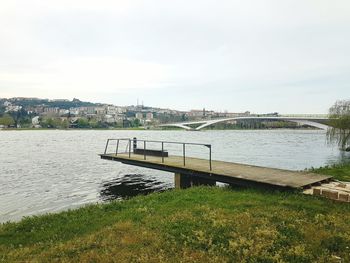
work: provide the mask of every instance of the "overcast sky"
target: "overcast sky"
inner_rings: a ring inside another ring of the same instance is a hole
[[[253,1],[217,0],[150,0],[138,1],[100,0],[96,1],[82,0],[0,0],[0,97],[24,96],[50,98],[77,98],[88,101],[112,103],[118,105],[136,104],[137,98],[146,105],[186,110],[203,108],[216,110],[293,113],[325,113],[337,99],[350,99],[350,0],[344,0],[257,0]]]

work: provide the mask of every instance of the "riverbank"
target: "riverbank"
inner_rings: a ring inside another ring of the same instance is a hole
[[[345,163],[341,164],[338,164],[327,166],[322,167],[314,169],[310,169],[310,171],[320,174],[329,175],[333,176],[335,180],[336,179],[342,181],[346,181],[350,182],[350,163]]]
[[[91,205],[75,210],[40,216],[26,218],[19,222],[0,225],[0,262],[28,261],[43,262],[53,261],[76,262],[128,262],[209,262],[223,262],[227,261],[246,262],[338,262],[350,262],[350,206],[346,203],[339,203],[326,199],[293,193],[235,188],[200,187],[183,190],[174,190],[133,198],[129,200],[104,204]]]

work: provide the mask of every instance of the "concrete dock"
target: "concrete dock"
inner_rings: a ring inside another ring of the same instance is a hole
[[[207,159],[194,158],[192,157],[186,157],[186,165],[182,156],[171,156],[164,158],[153,156],[146,156],[138,154],[128,153],[106,153],[99,155],[102,159],[121,162],[121,163],[154,169],[175,173],[175,186],[183,188],[189,187],[193,185],[211,185],[217,182],[246,186],[261,187],[268,187],[286,189],[304,189],[316,185],[329,182],[332,177],[330,176],[320,175],[308,172],[302,172],[279,169],[256,166],[236,163],[213,160],[211,162],[211,170]]]

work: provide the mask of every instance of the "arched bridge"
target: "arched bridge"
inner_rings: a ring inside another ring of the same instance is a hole
[[[200,130],[204,128],[217,123],[235,120],[278,120],[294,122],[303,125],[307,125],[321,129],[327,130],[328,126],[320,122],[324,121],[329,119],[327,118],[323,118],[301,117],[294,117],[270,116],[272,117],[266,116],[260,116],[262,117],[254,116],[249,116],[245,117],[236,117],[216,119],[204,120],[188,122],[176,123],[162,124],[158,126],[163,127],[177,127],[182,128],[188,130]],[[196,124],[200,125],[194,129],[188,125],[194,125]]]

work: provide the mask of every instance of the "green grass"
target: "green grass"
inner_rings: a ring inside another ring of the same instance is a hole
[[[321,174],[330,175],[334,177],[335,179],[343,181],[350,181],[350,163],[346,163],[342,164],[337,164],[329,166],[327,166],[315,169],[311,169],[311,171]]]
[[[350,262],[350,205],[346,203],[339,203],[326,199],[303,195],[299,193],[287,193],[259,190],[219,188],[213,187],[199,187],[183,190],[174,190],[133,198],[129,200],[88,206],[80,209],[53,214],[26,218],[19,222],[0,225],[0,262],[47,262],[51,261],[68,262],[221,262],[336,262],[339,256],[344,262]]]

